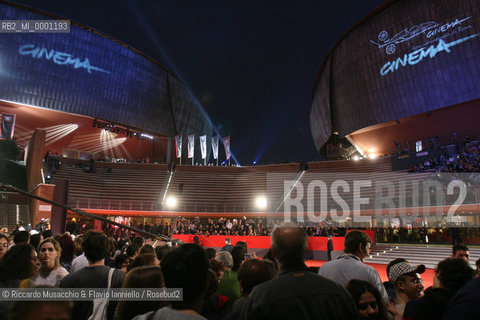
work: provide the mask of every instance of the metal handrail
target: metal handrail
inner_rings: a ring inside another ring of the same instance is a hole
[[[67,205],[44,198],[23,190],[7,184],[0,183],[0,187],[9,190],[17,192],[39,200],[62,208],[69,211],[74,212],[80,215],[95,219],[109,224],[115,225],[122,228],[127,229],[153,239],[167,241],[173,241],[170,237],[159,235],[152,233],[133,227],[116,222],[94,214],[84,211],[80,209],[71,207]]]

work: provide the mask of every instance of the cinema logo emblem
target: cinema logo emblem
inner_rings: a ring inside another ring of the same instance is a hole
[[[385,48],[385,52],[390,55],[396,52],[396,45],[412,40],[422,35],[429,39],[435,36],[441,37],[446,32],[455,28],[462,28],[462,24],[473,17],[470,16],[459,20],[457,17],[454,21],[448,22],[442,25],[434,21],[425,22],[405,28],[401,31],[389,38],[388,32],[384,30],[378,34],[378,41],[370,40],[370,42],[377,46],[379,50]]]
[[[388,181],[358,180],[349,181],[341,180],[335,180],[328,185],[322,180],[312,180],[306,185],[298,181],[285,180],[284,185],[284,199],[283,203],[284,217],[285,222],[292,221],[292,217],[296,216],[296,221],[301,223],[307,221],[318,223],[325,220],[328,216],[335,221],[353,218],[353,222],[368,222],[371,216],[382,216],[386,214],[392,217],[399,216],[407,216],[407,212],[413,208],[416,212],[425,215],[445,216],[450,217],[454,216],[456,211],[464,202],[467,197],[467,184],[460,180],[450,180],[448,184],[433,180],[410,180]]]

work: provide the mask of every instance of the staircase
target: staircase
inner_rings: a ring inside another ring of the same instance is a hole
[[[445,245],[415,245],[393,244],[377,244],[372,247],[370,256],[364,259],[365,263],[386,264],[397,258],[403,258],[414,264],[423,264],[428,268],[435,269],[438,263],[446,258],[450,257],[452,253],[452,247]],[[470,246],[470,264],[474,270],[475,268],[475,261],[480,258],[480,247],[476,247]]]

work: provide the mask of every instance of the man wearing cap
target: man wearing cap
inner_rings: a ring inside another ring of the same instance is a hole
[[[421,298],[424,294],[424,290],[423,281],[420,274],[424,273],[426,269],[425,265],[413,265],[407,261],[401,261],[391,266],[388,274],[389,280],[395,288],[396,298],[394,302],[398,313],[403,316],[406,304],[411,300]]]

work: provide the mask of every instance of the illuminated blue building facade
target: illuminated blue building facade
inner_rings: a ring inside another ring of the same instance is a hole
[[[335,130],[342,137],[361,129],[378,124],[480,99],[480,2],[469,0],[403,0],[387,2],[360,21],[345,34],[330,51],[319,69],[314,85],[310,121],[312,134],[317,148],[321,149]]]
[[[208,117],[197,104],[182,82],[171,72],[148,57],[120,42],[92,29],[72,22],[70,33],[3,33],[0,38],[0,99],[12,102],[57,110],[107,120],[169,137],[179,134],[206,134],[211,137],[212,129]],[[59,19],[59,18],[21,6],[2,2],[0,6],[0,15],[3,19],[21,20]]]

